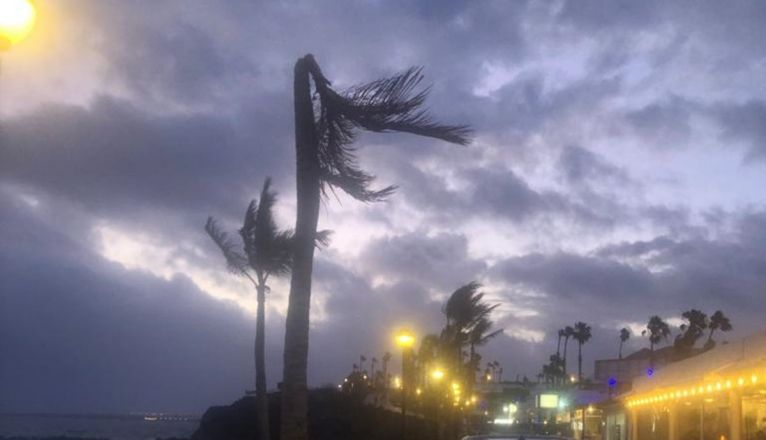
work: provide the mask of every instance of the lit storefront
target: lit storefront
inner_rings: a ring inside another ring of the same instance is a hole
[[[766,440],[766,332],[737,342],[721,346],[708,352],[667,366],[653,375],[635,380],[632,393],[622,398],[628,413],[629,439],[637,440]]]

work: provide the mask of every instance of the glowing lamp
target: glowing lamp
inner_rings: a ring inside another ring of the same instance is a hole
[[[28,0],[0,0],[0,50],[8,49],[13,45],[23,40],[31,31],[34,26],[36,19],[36,11],[34,5]]]
[[[407,330],[400,330],[395,337],[395,341],[398,346],[402,348],[411,348],[415,341],[415,338],[413,334]]]
[[[445,375],[444,371],[440,369],[434,369],[436,370],[432,370],[431,375],[432,378],[437,381],[443,379]]]

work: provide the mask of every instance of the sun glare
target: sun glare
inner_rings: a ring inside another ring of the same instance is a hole
[[[0,47],[15,44],[24,39],[31,31],[34,25],[36,17],[36,12],[34,7],[29,0],[0,0]]]

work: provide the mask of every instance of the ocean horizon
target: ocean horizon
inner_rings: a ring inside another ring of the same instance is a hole
[[[0,413],[0,439],[5,438],[36,439],[56,437],[91,439],[130,440],[181,439],[190,438],[199,423],[200,415],[161,414],[157,413],[113,414],[64,414]]]

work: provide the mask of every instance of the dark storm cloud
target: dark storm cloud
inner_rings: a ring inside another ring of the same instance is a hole
[[[458,287],[476,279],[485,267],[485,262],[471,259],[467,252],[468,241],[464,236],[456,234],[438,234],[430,237],[420,232],[415,232],[396,236],[387,237],[371,242],[361,254],[360,259],[369,271],[370,275],[378,275],[391,280],[404,280],[436,287],[446,295]]]
[[[714,241],[700,237],[678,239],[662,236],[649,241],[634,241],[605,246],[591,256],[566,253],[547,255],[537,254],[511,258],[500,262],[489,271],[492,276],[507,283],[522,285],[545,294],[541,301],[543,311],[547,307],[553,308],[545,315],[555,316],[567,309],[593,321],[602,320],[606,315],[611,320],[643,320],[643,315],[658,314],[665,316],[678,315],[681,311],[694,307],[712,311],[722,309],[732,316],[738,317],[740,331],[744,334],[758,329],[762,325],[758,311],[752,308],[753,299],[762,296],[766,278],[766,253],[762,245],[766,239],[766,215],[762,212],[741,216],[736,232],[727,238]]]
[[[591,182],[609,182],[623,186],[633,183],[625,170],[618,167],[608,162],[601,157],[589,150],[577,145],[570,145],[563,148],[558,161],[558,165],[568,183],[576,185]]]
[[[716,112],[724,128],[724,140],[730,140],[741,141],[745,143],[747,147],[746,159],[757,160],[761,161],[766,160],[766,102],[762,101],[749,101],[744,104],[719,106]]]
[[[699,114],[700,107],[678,97],[674,97],[665,101],[649,104],[640,109],[629,112],[625,115],[626,121],[637,135],[649,141],[649,145],[659,148],[675,149],[685,144],[691,134],[690,119],[693,112]]]
[[[208,115],[170,116],[159,117],[148,114],[121,100],[104,97],[97,99],[89,108],[49,105],[31,114],[8,121],[4,125],[0,155],[0,179],[50,193],[104,214],[159,209],[202,212],[211,211],[219,212],[237,203],[244,204],[243,196],[248,198],[267,172],[280,175],[289,167],[289,150],[279,147],[279,136],[264,131],[261,137],[250,136],[250,129],[238,129],[236,122]]]
[[[110,62],[110,69],[133,90],[149,98],[154,98],[167,96],[180,101],[197,101],[211,96],[215,85],[220,85],[227,76],[236,74],[237,66],[232,63],[226,64],[221,54],[216,50],[210,37],[198,28],[187,25],[180,25],[162,29],[140,28],[112,40],[105,46]]]
[[[13,209],[0,211],[0,235],[3,245],[0,251],[0,278],[4,279],[0,301],[0,389],[0,411],[23,412],[84,412],[117,413],[135,411],[180,411],[198,413],[213,402],[225,403],[240,395],[251,383],[253,322],[237,307],[211,298],[183,277],[167,281],[106,262],[87,247],[87,243],[74,241],[58,229],[61,224],[55,216],[44,215],[4,195],[2,205]]]

